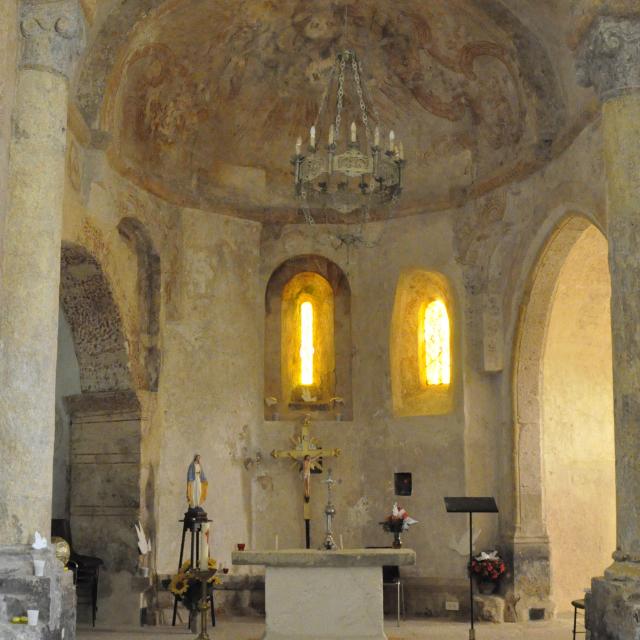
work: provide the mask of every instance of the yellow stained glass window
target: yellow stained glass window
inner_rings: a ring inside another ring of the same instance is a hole
[[[314,381],[314,315],[313,304],[307,301],[300,304],[300,348],[301,372],[301,385],[312,385]]]
[[[441,300],[435,300],[426,307],[424,314],[424,334],[426,379],[427,385],[449,385],[451,380],[450,324],[446,304]]]

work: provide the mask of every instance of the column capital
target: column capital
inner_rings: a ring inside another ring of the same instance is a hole
[[[578,50],[576,66],[578,81],[582,86],[595,88],[603,102],[629,92],[640,92],[640,15],[623,17],[601,16],[596,18],[585,35]]]
[[[23,0],[20,9],[20,29],[22,48],[19,64],[20,68],[42,69],[68,77],[71,75],[74,62],[82,47],[84,36],[84,19],[77,0],[57,0],[45,3],[34,0]]]

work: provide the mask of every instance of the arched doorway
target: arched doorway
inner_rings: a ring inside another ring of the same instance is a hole
[[[525,298],[515,353],[514,379],[516,512],[514,550],[514,581],[516,593],[521,598],[520,611],[524,618],[549,617],[554,610],[561,612],[569,609],[571,600],[582,596],[592,577],[605,566],[615,545],[615,501],[610,312],[609,308],[610,282],[607,260],[607,243],[600,231],[585,218],[574,216],[564,221],[556,230],[540,255]]]
[[[542,419],[545,511],[551,550],[551,590],[557,611],[569,610],[571,600],[582,596],[591,579],[607,565],[615,545],[615,455],[613,415],[610,297],[611,292],[606,239],[594,226],[590,226],[580,236],[569,252],[559,274],[550,309],[543,356]]]
[[[98,624],[136,624],[140,618],[140,605],[133,593],[137,590],[132,580],[138,558],[137,541],[133,526],[141,517],[141,407],[133,388],[128,351],[121,316],[107,278],[100,264],[88,251],[77,245],[63,244],[61,254],[60,310],[56,391],[56,439],[54,453],[53,517],[69,520],[74,551],[81,554],[100,557],[104,562],[98,585]],[[78,608],[79,622],[90,622],[90,610],[87,605]]]

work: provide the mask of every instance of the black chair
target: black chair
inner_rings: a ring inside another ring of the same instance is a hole
[[[580,632],[577,628],[578,618],[578,610],[582,611],[584,617],[585,603],[585,599],[578,599],[571,602],[574,609],[573,626],[572,635],[573,633],[573,640],[576,640],[576,635],[586,634],[586,630]],[[584,618],[583,620],[583,627],[584,625]]]
[[[72,541],[70,522],[66,519],[51,519],[51,537],[60,537],[67,541],[71,549],[70,564],[74,573],[74,580],[78,604],[90,604],[92,613],[92,624],[95,628],[97,610],[98,588],[100,566],[104,565],[103,560],[97,557],[83,555],[75,553]]]
[[[383,581],[383,589],[390,586],[396,588],[396,606],[397,626],[400,627],[400,619],[406,615],[405,601],[404,596],[404,584],[401,579],[400,572],[400,567],[396,565],[387,565],[382,567]],[[386,547],[368,546],[367,549],[387,549],[393,547]]]

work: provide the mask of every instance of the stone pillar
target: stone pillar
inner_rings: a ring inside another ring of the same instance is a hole
[[[64,187],[68,84],[72,63],[79,48],[83,27],[77,0],[56,0],[47,3],[24,0],[20,7],[19,22],[21,49],[19,57],[10,146],[9,203],[4,231],[3,278],[0,294],[0,480],[0,544],[25,544],[37,529],[48,535],[50,526],[54,429],[54,404],[62,215]]]
[[[634,16],[597,18],[582,43],[578,64],[578,73],[581,84],[594,87],[602,100],[602,120],[607,178],[609,258],[612,284],[611,314],[612,318],[614,411],[615,422],[617,523],[617,547],[613,555],[614,564],[605,571],[604,577],[594,579],[588,602],[587,619],[593,640],[640,640],[640,280],[640,14]]]

